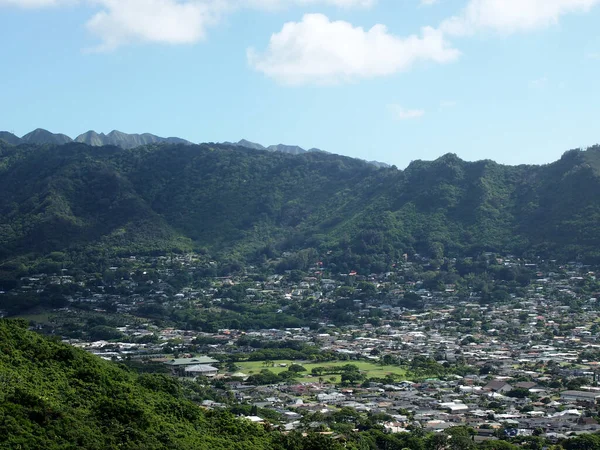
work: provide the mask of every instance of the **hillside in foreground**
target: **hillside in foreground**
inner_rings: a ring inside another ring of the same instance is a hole
[[[282,449],[287,448],[279,433],[269,433],[262,427],[237,418],[228,413],[206,412],[182,396],[179,384],[172,378],[162,375],[138,375],[83,351],[48,339],[27,330],[25,321],[0,320],[0,437],[0,448],[9,449],[176,449]]]

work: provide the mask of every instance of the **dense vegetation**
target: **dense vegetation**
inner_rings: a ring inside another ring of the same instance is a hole
[[[274,448],[274,444],[263,428],[236,419],[228,413],[207,413],[181,396],[181,389],[175,379],[162,375],[137,375],[82,351],[40,336],[26,330],[25,322],[0,320],[0,437],[0,448],[89,449],[104,449],[117,448],[140,449],[167,448],[219,449]]]
[[[192,145],[151,145],[130,150],[73,143],[60,146],[10,145],[0,140],[0,258],[5,272],[55,251],[67,252],[69,258],[98,261],[103,254],[149,254],[193,249],[221,260],[266,262],[286,252],[277,269],[302,269],[319,258],[342,270],[383,271],[405,254],[419,253],[434,257],[474,255],[484,250],[599,262],[600,235],[594,231],[600,217],[600,147],[566,153],[558,162],[545,166],[502,166],[490,161],[465,162],[450,153],[433,162],[415,161],[404,172],[393,168],[377,168],[359,160],[316,152],[293,155],[214,144]]]

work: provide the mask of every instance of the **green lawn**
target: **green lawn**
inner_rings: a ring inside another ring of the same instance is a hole
[[[250,361],[235,363],[240,367],[240,371],[247,374],[257,373],[261,370],[265,368],[275,373],[279,373],[286,370],[292,364],[299,364],[306,368],[308,372],[302,372],[305,379],[315,379],[319,377],[311,377],[311,370],[316,367],[336,367],[343,366],[347,364],[352,364],[357,366],[361,371],[365,373],[368,378],[382,378],[389,374],[393,374],[402,377],[407,373],[404,369],[397,366],[382,366],[374,362],[360,361],[344,361],[322,362],[316,363],[310,362],[283,360],[273,361],[275,365],[274,367],[265,366],[263,361]],[[322,378],[329,380],[333,375],[324,374]],[[336,382],[340,382],[340,376],[335,374]],[[279,367],[279,364],[286,364],[286,367]]]

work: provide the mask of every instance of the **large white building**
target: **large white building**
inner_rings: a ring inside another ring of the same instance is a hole
[[[212,377],[218,374],[218,369],[210,365],[199,364],[197,365],[189,366],[185,368],[184,372],[186,377],[192,377],[201,376]]]

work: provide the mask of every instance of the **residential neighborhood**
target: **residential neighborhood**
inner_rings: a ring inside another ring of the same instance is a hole
[[[132,257],[122,266],[111,266],[100,277],[42,273],[22,279],[17,290],[0,293],[5,296],[44,291],[77,285],[65,302],[43,317],[30,317],[32,327],[46,333],[59,334],[64,341],[102,357],[176,377],[193,389],[210,388],[212,395],[197,400],[208,409],[250,406],[249,420],[271,422],[285,430],[331,430],[342,412],[369,416],[389,433],[399,433],[417,429],[438,432],[458,425],[473,428],[475,441],[534,436],[555,440],[582,433],[599,431],[600,320],[596,274],[592,268],[576,263],[561,266],[550,261],[531,262],[492,254],[484,255],[498,273],[508,273],[509,282],[496,278],[482,286],[472,275],[468,284],[440,282],[458,261],[443,261],[444,269],[432,269],[432,262],[416,255],[398,263],[395,271],[377,274],[333,273],[318,262],[308,272],[258,275],[249,268],[244,273],[207,277],[193,283],[199,262],[195,254],[166,258]],[[231,320],[230,311],[255,311],[244,315],[251,324],[257,311],[270,312],[265,322],[282,319],[302,308],[318,312],[318,316],[305,318],[296,325],[251,329],[241,315]],[[71,324],[84,321],[93,326],[85,333],[75,331]],[[173,282],[183,271],[187,274],[188,283]],[[221,322],[236,323],[240,326],[217,328]],[[523,272],[531,275],[528,280],[515,281]]]

